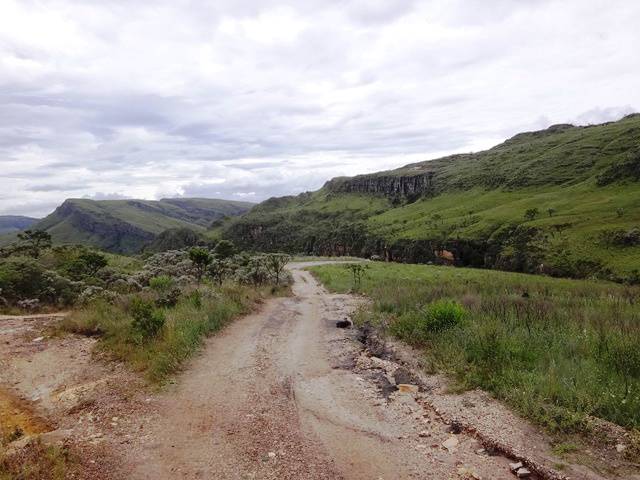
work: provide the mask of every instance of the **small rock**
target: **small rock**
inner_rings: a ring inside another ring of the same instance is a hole
[[[268,455],[268,457],[272,459],[275,458],[276,458],[276,453],[274,452],[269,452]]]
[[[41,337],[37,337],[31,341],[35,343],[40,342],[44,340],[44,337],[42,336]]]
[[[481,449],[478,449],[474,452],[478,455],[484,455],[486,454],[486,450],[483,448],[479,448]]]
[[[463,425],[458,421],[457,420],[453,420],[450,425],[449,428],[450,433],[456,434],[460,434],[463,430]]]
[[[344,320],[336,322],[336,327],[344,329],[353,327],[352,326],[352,324],[350,320]]]
[[[398,391],[402,393],[409,393],[414,394],[419,392],[419,388],[417,385],[407,384],[398,384],[397,387],[398,387]]]
[[[455,452],[459,443],[458,439],[457,438],[452,436],[448,439],[442,443],[442,447],[443,447],[451,453]]]
[[[617,452],[620,453],[624,452],[626,450],[627,446],[623,444],[617,444],[615,447]]]
[[[413,381],[412,375],[410,373],[406,368],[400,367],[395,370],[393,374],[393,378],[396,384],[396,385],[403,384],[411,384]]]
[[[511,472],[514,473],[521,468],[525,467],[524,466],[522,462],[518,462],[516,463],[510,463],[509,466]]]
[[[418,435],[423,438],[428,437],[431,435],[430,432],[426,431],[420,431]]]
[[[519,478],[529,478],[531,474],[531,472],[526,468],[522,467],[516,471],[516,476]]]

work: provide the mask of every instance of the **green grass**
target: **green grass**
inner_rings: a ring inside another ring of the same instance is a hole
[[[373,299],[371,309],[358,317],[374,321],[401,339],[423,350],[429,370],[449,373],[461,388],[484,388],[505,401],[527,417],[553,431],[569,433],[588,429],[588,415],[596,416],[629,428],[640,428],[640,288],[601,282],[561,279],[504,272],[432,266],[371,263],[358,289]],[[311,268],[315,275],[332,291],[347,292],[354,288],[351,272],[341,265],[325,265]],[[434,318],[439,318],[434,329]]]
[[[160,383],[179,370],[185,361],[197,351],[206,337],[216,332],[240,315],[248,312],[265,297],[280,292],[269,287],[257,288],[231,284],[225,284],[219,287],[209,286],[200,287],[199,293],[184,294],[175,307],[161,309],[166,320],[158,335],[148,340],[142,339],[132,326],[133,320],[131,313],[131,298],[121,299],[116,305],[103,302],[97,302],[74,312],[62,321],[59,328],[64,331],[88,335],[101,335],[100,346],[116,359],[127,362],[135,369],[144,373],[151,382]]]

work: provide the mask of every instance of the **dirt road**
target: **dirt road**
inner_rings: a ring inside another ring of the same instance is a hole
[[[326,294],[309,273],[293,266],[294,297],[270,300],[261,312],[238,321],[220,335],[210,340],[204,352],[174,387],[154,400],[158,414],[143,427],[146,434],[127,448],[132,478],[187,479],[410,479],[484,478],[501,479],[513,478],[505,458],[476,453],[482,446],[470,436],[449,434],[446,426],[417,404],[412,394],[394,393],[387,404],[373,381],[353,371],[358,352],[343,331],[335,328],[335,322],[344,318],[355,306],[356,300],[350,296]],[[458,445],[446,450],[441,444],[452,437]]]

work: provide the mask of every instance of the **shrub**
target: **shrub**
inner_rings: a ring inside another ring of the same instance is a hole
[[[149,280],[149,285],[152,289],[160,294],[166,293],[170,290],[175,286],[175,282],[173,278],[167,275],[159,275],[161,276],[154,277]]]
[[[87,251],[82,253],[76,258],[74,259],[67,265],[66,270],[67,274],[72,278],[77,279],[81,279],[85,277],[94,277],[102,269],[107,266],[108,262],[106,256],[97,252]]]
[[[45,270],[41,265],[31,258],[23,257],[14,257],[0,264],[0,288],[5,298],[10,302],[14,302],[26,298],[39,298],[41,293],[46,289],[47,285]]]
[[[429,332],[437,333],[454,327],[460,324],[466,315],[466,311],[462,305],[454,301],[448,300],[439,300],[432,303],[429,307],[427,311],[425,327]]]
[[[236,250],[235,245],[231,241],[225,240],[220,240],[214,249],[214,254],[216,258],[224,260],[230,257],[234,254]]]
[[[157,335],[164,325],[165,321],[165,314],[160,310],[156,309],[152,303],[139,297],[132,299],[129,308],[130,313],[133,318],[132,327],[134,331],[142,337],[142,340],[149,340]]]

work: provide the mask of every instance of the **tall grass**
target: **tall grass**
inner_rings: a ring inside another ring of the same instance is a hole
[[[373,264],[361,284],[361,290],[373,299],[371,318],[377,318],[394,335],[424,350],[430,369],[450,373],[462,387],[480,387],[492,392],[530,418],[554,431],[572,432],[587,429],[587,415],[596,416],[630,428],[640,428],[640,289],[601,282],[558,279],[502,272],[417,265]],[[338,265],[314,267],[315,274],[332,291],[349,291],[353,286],[348,271]],[[444,304],[448,310],[462,312],[455,322],[446,323],[446,328],[433,328],[433,309],[442,309]]]
[[[73,313],[60,323],[60,328],[66,331],[88,335],[101,335],[101,347],[118,359],[128,362],[135,368],[145,373],[152,382],[161,382],[180,369],[186,359],[199,349],[205,338],[219,330],[238,316],[249,311],[263,298],[274,293],[273,287],[249,287],[230,283],[218,287],[206,286],[183,295],[174,307],[160,309],[164,317],[164,323],[156,335],[149,338],[141,337],[132,314],[132,307],[138,299],[123,297],[115,304],[99,301]]]

